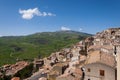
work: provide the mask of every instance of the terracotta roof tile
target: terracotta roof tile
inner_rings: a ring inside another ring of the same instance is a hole
[[[18,77],[14,77],[10,80],[20,80],[20,78]]]

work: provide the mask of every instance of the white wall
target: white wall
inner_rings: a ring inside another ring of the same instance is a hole
[[[94,80],[115,80],[115,69],[103,64],[99,63],[95,63],[93,64],[89,64],[85,66],[85,79],[83,80],[89,80],[87,79]],[[104,77],[100,76],[100,70],[104,70],[105,72],[105,73]],[[88,69],[89,67],[91,71],[89,72],[88,73]]]

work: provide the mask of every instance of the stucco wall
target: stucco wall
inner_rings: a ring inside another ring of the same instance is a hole
[[[114,68],[112,68],[106,65],[99,63],[95,63],[93,64],[89,64],[84,67],[85,69],[85,79],[83,80],[89,80],[87,79],[94,80],[115,80],[115,72]],[[105,72],[104,76],[100,76],[100,70],[104,70]],[[90,72],[88,72],[88,68],[90,68]]]
[[[120,80],[120,45],[117,49],[117,80]]]

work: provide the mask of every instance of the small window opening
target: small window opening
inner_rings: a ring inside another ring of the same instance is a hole
[[[91,72],[91,70],[92,69],[88,68],[88,72]]]
[[[105,71],[104,70],[100,70],[100,76],[104,76],[105,75]]]

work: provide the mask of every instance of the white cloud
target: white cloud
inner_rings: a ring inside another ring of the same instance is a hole
[[[79,31],[82,31],[84,29],[80,28],[79,27]]]
[[[47,13],[45,12],[43,12],[43,16],[47,16]]]
[[[67,31],[72,30],[70,28],[62,26],[61,29],[63,31]]]
[[[57,16],[55,14],[49,13],[48,12],[48,16]]]
[[[22,14],[22,18],[25,19],[29,20],[30,19],[31,19],[35,16],[45,16],[43,17],[48,16],[57,16],[54,14],[45,12],[41,12],[38,8],[33,8],[35,9],[31,9],[23,10],[19,9],[19,13]]]

